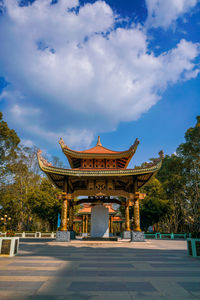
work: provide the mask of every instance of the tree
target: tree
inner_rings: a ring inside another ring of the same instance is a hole
[[[164,190],[160,181],[154,177],[141,189],[140,188],[140,192],[145,193],[146,195],[145,199],[140,201],[140,212],[141,228],[146,231],[148,230],[148,227],[157,223],[165,216],[170,213],[171,209],[171,207],[170,203],[167,199],[166,194]],[[134,208],[133,206],[129,208],[129,211],[130,219],[134,219]],[[120,212],[123,217],[125,216],[125,207],[120,205],[119,210]],[[121,198],[121,200],[126,200],[122,198]]]
[[[185,138],[186,142],[181,144],[177,149],[177,153],[183,161],[184,166],[183,171],[183,175],[187,183],[185,189],[186,196],[186,200],[189,204],[190,208],[189,213],[190,220],[193,225],[193,231],[200,231],[200,116],[197,116],[197,121],[194,127],[188,129],[185,134]]]
[[[54,228],[57,220],[57,215],[60,208],[60,204],[54,195],[57,191],[48,180],[42,176],[38,166],[37,155],[37,148],[29,148],[19,144],[20,140],[15,131],[9,128],[6,122],[2,120],[2,113],[0,113],[0,174],[0,198],[1,214],[5,213],[12,217],[12,221],[11,222],[12,228],[19,231],[26,230],[36,229],[36,222],[38,227],[43,228]],[[60,164],[59,159],[55,158],[54,159]],[[33,195],[35,195],[34,202],[32,202]]]
[[[6,122],[4,121],[3,120],[3,115],[1,111],[0,113],[0,176],[1,184],[3,179],[5,179],[5,174],[7,174],[10,172],[10,168],[12,164],[12,160],[16,158],[17,154],[18,146],[20,142],[20,140],[18,136],[14,130],[9,128]]]
[[[141,190],[141,192],[146,193],[146,195],[145,199],[140,202],[141,227],[143,230],[147,231],[149,226],[153,225],[161,220],[165,215],[170,213],[171,207],[169,201],[167,200],[165,192],[160,181],[154,177],[153,177],[148,184],[145,185]]]
[[[160,181],[166,194],[167,198],[170,202],[171,206],[171,213],[164,218],[163,223],[164,230],[172,232],[180,232],[185,230],[185,223],[187,215],[188,204],[185,197],[186,189],[186,180],[183,174],[183,169],[184,167],[182,158],[174,154],[173,155],[165,157],[161,170],[158,172],[157,177]]]
[[[12,175],[7,183],[1,186],[1,203],[7,213],[12,214],[12,224],[14,228],[20,231],[29,229],[29,223],[31,215],[31,208],[30,204],[28,200],[28,196],[29,190],[37,187],[41,179],[38,173],[36,153],[36,149],[26,148],[28,147],[19,146],[16,153],[16,157],[10,163],[10,168]]]
[[[188,129],[185,134],[185,142],[178,147],[176,153],[170,156],[166,156],[164,160],[163,165],[157,176],[162,183],[163,187],[172,206],[172,213],[165,219],[165,223],[167,224],[171,231],[175,232],[180,231],[200,231],[200,159],[200,116],[198,116],[196,125],[193,127]]]
[[[36,215],[40,219],[45,221],[43,230],[47,229],[49,227],[50,230],[55,230],[57,227],[57,223],[58,213],[60,212],[61,208],[61,200],[57,199],[56,195],[59,191],[58,189],[54,187],[50,181],[46,178],[42,178],[40,185],[37,188],[31,189],[28,195],[28,200],[32,208],[32,213]]]

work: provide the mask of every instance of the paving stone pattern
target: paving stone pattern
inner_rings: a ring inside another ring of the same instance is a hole
[[[120,299],[160,299],[168,299],[172,300],[181,299],[200,299],[200,260],[196,258],[187,257],[186,246],[186,242],[182,241],[161,241],[147,240],[146,242],[134,244],[126,241],[118,242],[85,242],[75,241],[68,243],[64,243],[42,240],[38,241],[30,240],[21,240],[19,255],[13,258],[7,257],[0,257],[0,300],[7,300],[34,300],[89,299],[117,300]]]

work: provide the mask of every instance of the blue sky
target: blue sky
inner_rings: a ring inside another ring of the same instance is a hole
[[[58,156],[66,162],[57,141],[61,136],[67,145],[78,150],[94,146],[98,135],[100,135],[103,146],[117,150],[124,150],[130,147],[136,137],[141,141],[131,165],[142,163],[155,156],[162,148],[166,154],[174,153],[178,145],[183,142],[186,129],[195,125],[195,118],[200,112],[200,101],[199,62],[200,4],[200,0],[137,0],[133,1],[111,0],[104,1],[66,0],[53,1],[47,0],[25,1],[9,0],[0,0],[0,109],[10,127],[15,129],[25,145],[34,145],[43,150],[46,154]]]

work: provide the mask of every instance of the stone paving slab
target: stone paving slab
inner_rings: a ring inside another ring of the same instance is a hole
[[[16,266],[34,267],[58,267],[62,265],[62,263],[48,262],[45,263],[41,262],[25,262],[21,261],[23,262],[15,262],[8,264],[9,267]]]
[[[31,270],[33,269],[27,270],[20,270],[14,269],[16,270],[0,270],[0,276],[22,276],[20,275],[27,276],[55,276],[56,271],[54,270]]]
[[[102,262],[100,263],[92,263],[94,264],[88,263],[81,263],[79,264],[79,268],[96,268],[94,269],[99,268],[97,269],[101,268],[110,269],[115,268],[113,269],[118,268],[133,268],[135,267],[131,264],[123,263],[108,263]]]
[[[83,270],[74,271],[70,271],[64,270],[60,275],[60,276],[69,277],[81,277],[85,276],[90,277],[159,277],[163,276],[163,271],[136,271],[138,272],[132,271],[122,271],[118,270],[117,272],[115,271],[105,271],[107,270],[101,271],[93,271],[87,270],[81,271]],[[171,271],[164,271],[164,274],[165,278],[168,277],[199,277],[200,275],[200,271],[180,271],[175,270]]]
[[[192,292],[200,292],[200,282],[179,282],[177,283],[187,291]]]
[[[37,291],[41,286],[44,282],[42,281],[0,281],[0,290],[4,290],[25,291]]]
[[[198,263],[199,264],[194,263],[188,264],[185,263],[179,264],[176,262],[172,263],[150,263],[150,265],[154,268],[165,268],[169,269],[167,268],[178,269],[186,269],[184,268],[188,269],[191,268],[200,269],[200,264]]]
[[[31,239],[20,243],[20,251],[18,256],[12,258],[6,257],[0,257],[0,300],[29,300],[33,299],[37,300],[86,299],[118,300],[123,299],[173,300],[182,299],[180,300],[200,299],[200,260],[188,257],[186,250],[186,241],[165,241],[149,240],[143,243],[115,242],[99,243],[74,241],[69,243],[59,243],[41,240],[38,242]]]
[[[116,292],[117,291],[121,292],[134,291],[148,291],[152,292],[157,290],[148,282],[142,281],[144,282],[126,282],[104,281],[98,282],[92,281],[88,282],[80,281],[75,281],[77,282],[72,282],[70,286],[69,287],[69,291],[112,291]]]

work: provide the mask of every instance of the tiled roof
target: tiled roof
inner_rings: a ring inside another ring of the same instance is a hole
[[[86,150],[80,151],[70,149],[64,142],[62,138],[60,139],[59,143],[62,149],[65,154],[66,155],[70,157],[80,157],[78,158],[90,157],[90,155],[94,156],[96,153],[98,156],[102,156],[105,155],[109,157],[110,157],[113,155],[116,157],[114,158],[126,156],[124,157],[126,157],[134,155],[135,152],[139,143],[138,139],[136,139],[134,143],[128,150],[122,151],[117,151],[111,150],[107,148],[103,147],[100,141],[100,137],[98,137],[98,140],[96,146],[92,148]]]
[[[113,218],[113,222],[121,222],[124,220],[122,218],[118,216],[114,216]],[[75,222],[82,222],[82,216],[75,216],[74,221]]]
[[[75,215],[74,222],[81,222],[82,221],[82,217],[76,216]]]
[[[90,154],[97,153],[111,153],[109,154],[117,153],[121,153],[121,151],[114,151],[106,148],[102,146],[97,145],[94,147],[86,150],[80,151],[77,152],[86,153],[92,153]]]
[[[92,205],[88,204],[84,204],[83,208],[81,208],[78,212],[78,214],[91,214],[91,211]],[[108,207],[109,214],[114,214],[118,212],[112,208],[112,205],[107,204],[109,205],[104,205],[107,209]]]
[[[123,221],[121,217],[117,216],[114,216],[113,219],[114,223],[115,222],[119,221],[117,222],[122,221]]]

